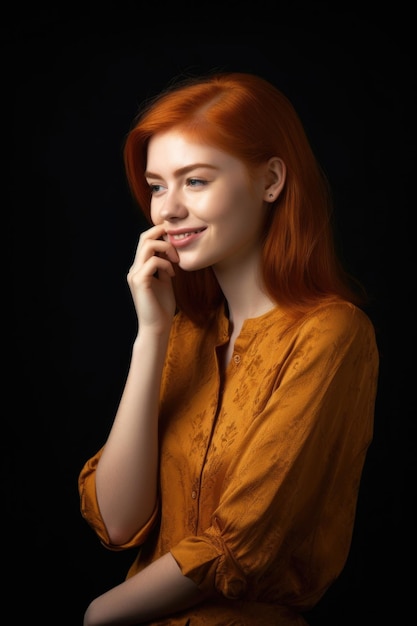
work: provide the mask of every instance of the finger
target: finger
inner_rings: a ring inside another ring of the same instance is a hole
[[[137,245],[136,247],[134,259],[132,264],[134,264],[142,250],[149,240],[158,240],[162,237],[164,233],[164,229],[159,226],[153,226],[147,230],[140,233]]]
[[[149,278],[152,277],[158,276],[161,271],[166,272],[169,276],[173,277],[175,274],[172,264],[166,257],[155,254],[147,259],[144,263],[137,262],[132,265],[128,273],[128,279],[140,282]]]
[[[141,244],[138,248],[133,262],[132,267],[140,267],[144,265],[148,260],[154,256],[158,256],[162,258],[168,258],[166,252],[170,245],[166,242],[160,239],[156,240],[152,239],[148,239],[141,243]]]
[[[154,226],[141,234],[139,240],[134,261],[138,260],[143,263],[150,255],[157,254],[165,255],[171,262],[179,262],[179,256],[177,251],[174,246],[164,239],[162,238],[166,233],[165,229],[161,226]]]

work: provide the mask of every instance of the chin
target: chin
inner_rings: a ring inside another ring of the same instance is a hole
[[[210,266],[210,264],[199,263],[187,262],[182,262],[180,259],[180,262],[176,265],[186,272],[190,272],[197,271],[203,269],[204,269]]]

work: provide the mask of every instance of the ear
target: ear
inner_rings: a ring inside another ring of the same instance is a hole
[[[278,157],[272,157],[268,162],[266,167],[265,180],[264,200],[270,203],[275,201],[279,196],[284,186],[286,178],[286,167],[284,162]]]

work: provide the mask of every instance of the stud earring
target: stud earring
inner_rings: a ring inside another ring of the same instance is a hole
[[[269,197],[272,198],[273,196],[272,192],[271,194],[270,192]]]

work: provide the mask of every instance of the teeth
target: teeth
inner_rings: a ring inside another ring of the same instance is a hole
[[[197,231],[192,231],[175,235],[174,236],[173,238],[179,240],[179,239],[183,239],[193,234],[200,232],[200,230],[195,230]]]

